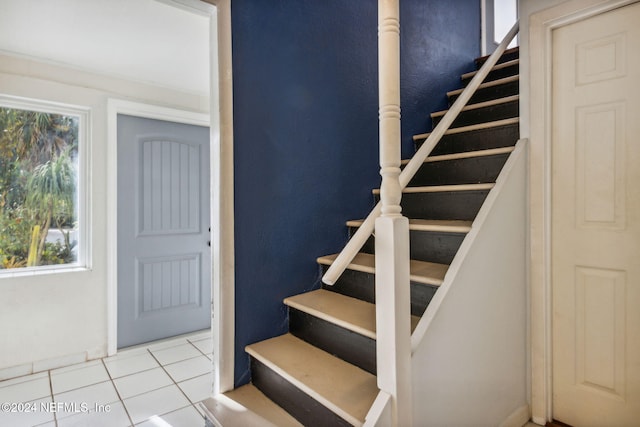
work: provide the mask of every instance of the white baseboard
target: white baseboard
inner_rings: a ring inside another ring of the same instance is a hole
[[[68,355],[60,357],[52,358],[24,364],[0,369],[0,382],[5,380],[49,370],[64,367],[94,359],[96,359],[104,356],[104,354],[99,354],[100,352],[93,350],[90,355],[86,352]]]
[[[542,426],[545,426],[546,424],[546,419],[544,418],[536,417],[532,417],[532,423]]]
[[[0,369],[0,382],[5,380],[27,375],[33,373],[33,367],[31,363],[27,364],[21,365]]]
[[[530,419],[530,409],[528,403],[518,408],[511,414],[501,423],[499,427],[523,427]]]

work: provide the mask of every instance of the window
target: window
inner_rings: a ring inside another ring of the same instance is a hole
[[[86,194],[85,135],[88,112],[82,109],[43,102],[4,97],[0,97],[0,275],[12,272],[55,269],[86,266]]]
[[[494,0],[494,40],[496,44],[499,44],[504,38],[510,30],[517,20],[517,0]],[[517,45],[517,38],[516,38],[508,45],[508,49]]]

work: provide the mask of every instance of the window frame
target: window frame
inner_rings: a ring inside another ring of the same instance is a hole
[[[76,262],[59,265],[48,265],[10,269],[0,269],[0,281],[4,278],[84,271],[91,270],[91,249],[92,245],[91,232],[91,176],[89,167],[91,160],[91,109],[87,107],[46,100],[29,98],[0,94],[0,107],[71,116],[78,117],[78,158],[77,195],[78,234],[77,257]]]

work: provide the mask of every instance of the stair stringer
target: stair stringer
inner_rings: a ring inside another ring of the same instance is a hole
[[[427,308],[412,336],[413,418],[424,425],[491,426],[501,425],[515,413],[528,414],[527,393],[527,285],[526,273],[527,235],[526,140],[520,140],[506,163],[451,264],[442,284]],[[526,418],[515,422],[520,426],[527,422]]]

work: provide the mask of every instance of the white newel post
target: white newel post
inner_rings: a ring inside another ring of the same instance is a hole
[[[379,26],[379,71],[380,159],[382,182],[380,194],[382,205],[381,215],[375,223],[376,281],[377,374],[378,387],[392,396],[392,409],[394,426],[412,426],[411,351],[410,337],[409,228],[408,219],[402,216],[400,206],[402,191],[399,180],[401,159],[400,94],[400,49],[399,0],[378,0]]]

